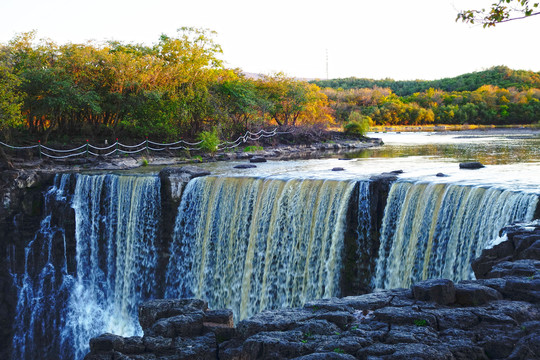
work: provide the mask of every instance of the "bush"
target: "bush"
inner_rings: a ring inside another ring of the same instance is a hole
[[[352,112],[349,116],[347,124],[345,124],[344,129],[345,133],[347,134],[365,136],[373,122],[369,116],[363,115],[359,112]]]
[[[200,145],[201,150],[212,153],[214,153],[218,150],[218,146],[220,142],[219,136],[218,136],[216,127],[211,131],[205,131],[201,132],[198,136],[198,140],[203,142]]]

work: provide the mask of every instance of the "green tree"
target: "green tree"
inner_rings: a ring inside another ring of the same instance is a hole
[[[368,116],[364,115],[357,111],[351,113],[348,119],[348,122],[344,125],[344,129],[345,133],[355,135],[365,136],[365,134],[369,131],[370,127],[373,123],[372,119]]]
[[[22,117],[20,111],[22,103],[17,92],[17,88],[20,82],[20,81],[11,71],[6,65],[0,62],[0,140],[5,141],[11,141],[11,131],[22,124]]]

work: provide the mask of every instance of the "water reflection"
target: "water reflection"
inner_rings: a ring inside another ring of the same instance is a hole
[[[524,162],[540,162],[540,137],[536,136],[454,136],[442,135],[429,136],[425,134],[393,134],[383,136],[384,146],[346,154],[346,158],[395,158],[415,156],[428,157],[439,160],[443,158],[461,162],[468,161],[479,161],[487,165],[510,164]],[[436,139],[439,142],[431,142]]]

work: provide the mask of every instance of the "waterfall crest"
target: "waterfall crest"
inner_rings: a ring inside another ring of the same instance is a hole
[[[538,200],[538,195],[500,189],[450,184],[397,182],[392,185],[389,193],[383,221],[374,285],[379,288],[409,287],[412,283],[429,278],[446,278],[456,281],[469,279],[473,276],[470,264],[486,245],[489,240],[497,238],[499,230],[506,225],[518,221],[528,221],[532,219]]]
[[[180,205],[171,247],[171,257],[167,271],[167,297],[195,296],[207,299],[212,308],[232,308],[238,320],[265,309],[283,306],[298,306],[311,299],[335,296],[339,295],[339,283],[343,237],[349,198],[355,185],[353,181],[307,180],[296,179],[292,180],[222,177],[205,177],[191,180],[186,188]]]

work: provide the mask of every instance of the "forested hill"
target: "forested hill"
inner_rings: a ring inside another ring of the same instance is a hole
[[[325,80],[316,80],[311,82],[323,88],[327,87],[336,89],[341,88],[345,90],[351,89],[370,88],[378,87],[385,88],[390,88],[397,96],[408,96],[416,93],[423,92],[431,88],[438,89],[449,92],[456,91],[474,91],[484,85],[490,85],[497,86],[501,88],[509,88],[514,87],[518,90],[526,90],[532,88],[540,88],[540,72],[535,72],[523,70],[513,70],[505,66],[496,66],[484,71],[475,72],[461,75],[456,77],[430,81],[423,80],[405,81],[398,81],[391,79],[376,80],[352,77],[348,78]]]

